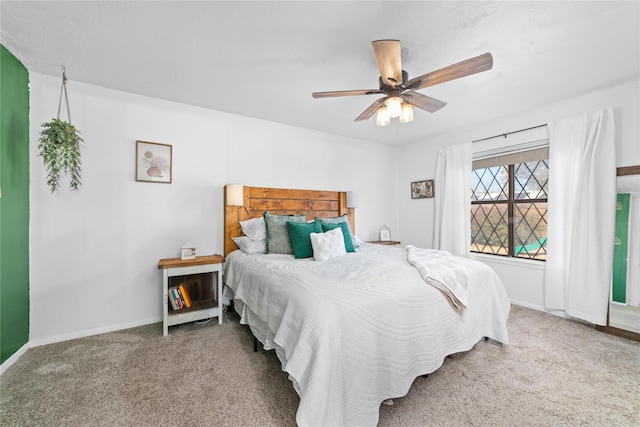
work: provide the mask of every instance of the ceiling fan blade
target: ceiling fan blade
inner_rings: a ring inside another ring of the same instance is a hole
[[[447,105],[446,102],[441,101],[437,99],[424,95],[420,93],[411,91],[407,91],[401,95],[401,98],[418,108],[422,109],[431,113],[435,112]]]
[[[406,86],[408,87],[419,81],[421,82],[418,87],[414,87],[414,89],[420,89],[477,73],[491,69],[493,65],[493,59],[491,53],[486,53],[446,67],[436,71],[419,76],[407,81]]]
[[[384,97],[377,100],[355,119],[355,121],[361,121],[369,119],[380,107],[384,105],[384,101],[388,98]]]
[[[378,40],[372,42],[374,53],[380,72],[383,83],[393,87],[401,85],[403,83],[401,61],[401,49],[399,40]]]
[[[312,97],[316,98],[337,97],[348,96],[367,95],[384,93],[378,89],[368,89],[366,90],[352,90],[338,91],[320,92],[316,92],[312,93]]]

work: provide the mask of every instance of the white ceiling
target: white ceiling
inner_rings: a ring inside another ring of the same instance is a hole
[[[1,41],[30,71],[60,77],[62,65],[66,68],[72,107],[73,81],[80,82],[386,144],[401,145],[564,99],[640,77],[640,1],[519,2],[420,2],[398,1],[376,2],[273,2],[192,2],[182,1],[146,2],[0,1]],[[362,123],[353,120],[380,95],[337,98],[312,99],[311,92],[320,91],[378,88],[378,73],[370,41],[381,39],[399,39],[402,44],[402,65],[411,78],[489,51],[495,57],[493,70],[423,89],[419,92],[449,103],[441,111],[431,114],[417,109],[413,123],[376,127],[374,118]]]

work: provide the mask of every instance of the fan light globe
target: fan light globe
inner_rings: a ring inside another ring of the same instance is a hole
[[[377,110],[376,123],[379,126],[386,126],[390,125],[390,115],[388,110],[386,107],[382,107]]]
[[[401,110],[402,99],[398,97],[389,97],[386,101],[386,106],[390,114],[390,118],[395,118],[400,116]]]
[[[408,103],[404,102],[401,107],[401,111],[399,119],[399,122],[403,123],[407,123],[413,121],[414,118],[413,105],[412,105]]]

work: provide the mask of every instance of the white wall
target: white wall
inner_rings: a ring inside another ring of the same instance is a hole
[[[360,205],[356,211],[357,235],[364,240],[373,240],[384,223],[402,243],[431,248],[433,233],[434,199],[410,199],[409,182],[434,178],[438,147],[493,136],[613,105],[616,117],[618,166],[640,165],[640,81],[635,81],[427,140],[405,147],[391,147],[170,102],[73,82],[68,85],[72,117],[85,139],[83,154],[83,188],[75,194],[65,188],[54,196],[47,191],[43,161],[36,153],[40,124],[56,115],[60,79],[31,73],[31,133],[31,307],[30,344],[37,345],[161,320],[161,288],[157,260],[178,255],[180,246],[188,239],[196,245],[199,254],[223,253],[223,185],[232,182],[258,186],[360,191]],[[538,264],[523,264],[508,260],[494,262],[481,258],[498,272],[513,302],[541,309],[543,268]],[[173,144],[173,183],[169,185],[135,182],[135,140]]]
[[[636,80],[528,111],[497,119],[482,125],[435,137],[420,143],[402,147],[400,151],[399,192],[400,221],[401,227],[400,232],[403,243],[424,247],[431,247],[433,240],[434,212],[434,199],[409,199],[409,186],[412,181],[434,178],[438,149],[443,146],[462,143],[548,123],[559,119],[571,117],[610,106],[614,108],[616,131],[616,153],[618,166],[640,165],[640,80]],[[542,309],[543,305],[543,264],[524,261],[499,259],[495,261],[487,261],[493,257],[479,256],[474,257],[490,265],[500,276],[512,301],[525,306]]]
[[[230,183],[259,186],[360,192],[360,204],[356,212],[356,234],[364,240],[375,239],[382,223],[398,231],[398,148],[386,146],[170,102],[73,82],[68,83],[72,121],[81,131],[85,142],[82,154],[83,186],[77,194],[64,187],[59,193],[51,195],[46,184],[45,169],[37,151],[40,124],[56,116],[60,86],[60,79],[32,73],[30,77],[31,167],[31,236],[30,261],[31,301],[30,342],[36,345],[158,321],[161,317],[161,277],[157,265],[158,259],[179,256],[179,249],[186,240],[194,243],[199,254],[223,253],[223,185]],[[173,145],[173,184],[135,182],[135,140],[164,143]]]

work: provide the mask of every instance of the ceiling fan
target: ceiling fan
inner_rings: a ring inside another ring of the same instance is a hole
[[[417,90],[491,69],[493,65],[493,58],[489,52],[408,80],[408,73],[401,66],[401,49],[399,40],[378,40],[372,42],[374,53],[380,72],[379,89],[349,90],[312,93],[313,98],[320,98],[365,95],[384,94],[385,96],[378,99],[354,120],[361,121],[369,119],[377,111],[376,123],[380,126],[390,125],[390,118],[399,117],[399,122],[409,122],[413,120],[413,106],[432,113],[444,107],[446,103],[437,99],[416,92]]]

